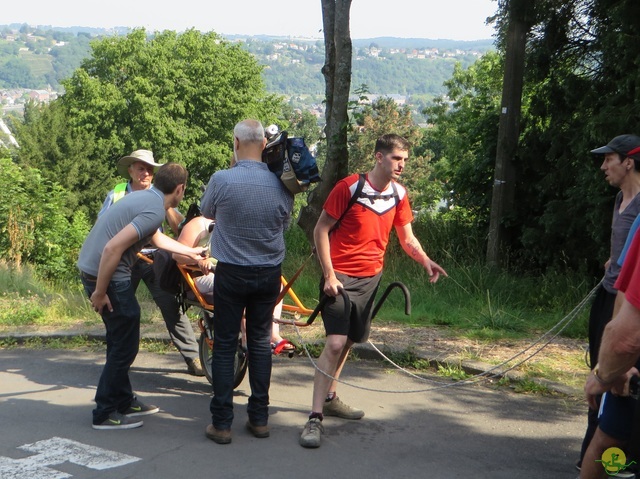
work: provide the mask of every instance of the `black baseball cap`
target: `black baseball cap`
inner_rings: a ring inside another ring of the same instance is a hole
[[[630,157],[640,160],[640,136],[629,134],[625,134],[614,137],[607,145],[590,151],[592,153],[597,154],[616,153],[620,154],[623,158]]]

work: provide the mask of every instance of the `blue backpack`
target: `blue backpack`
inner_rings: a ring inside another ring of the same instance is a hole
[[[307,191],[312,184],[321,181],[315,157],[311,153],[305,143],[304,139],[300,137],[289,138],[286,130],[274,134],[270,137],[262,155],[262,161],[266,163],[271,171],[276,174],[293,195]]]

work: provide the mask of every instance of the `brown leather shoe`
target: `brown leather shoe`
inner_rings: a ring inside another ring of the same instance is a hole
[[[258,426],[254,425],[248,420],[245,427],[257,438],[266,438],[270,436],[270,431],[268,425]]]
[[[230,429],[223,430],[219,430],[215,428],[211,423],[206,428],[206,437],[218,444],[228,444],[232,442],[231,432]]]

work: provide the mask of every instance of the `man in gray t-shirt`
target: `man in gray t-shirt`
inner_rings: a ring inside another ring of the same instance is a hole
[[[189,318],[186,313],[182,312],[174,294],[163,289],[156,277],[154,265],[147,260],[148,255],[153,257],[155,249],[146,244],[136,262],[131,267],[131,279],[134,290],[137,290],[141,282],[145,284],[153,300],[160,310],[172,343],[179,352],[187,366],[187,373],[199,376],[205,376],[199,357],[197,340]],[[114,189],[109,192],[97,217],[99,217],[115,204],[133,192],[148,190],[151,186],[155,172],[161,165],[155,162],[152,151],[140,149],[118,159],[117,167],[118,173],[128,181],[115,184]],[[175,208],[169,208],[166,212],[166,221],[177,238],[179,231],[179,224],[185,219]]]
[[[177,242],[158,231],[168,208],[176,207],[183,198],[188,174],[183,166],[173,163],[169,163],[159,168],[153,188],[128,195],[100,216],[82,246],[77,264],[85,291],[90,299],[93,309],[101,315],[106,328],[107,350],[106,361],[98,385],[95,398],[96,407],[93,411],[93,429],[128,429],[141,426],[142,422],[135,417],[158,412],[158,407],[143,404],[133,394],[128,372],[137,354],[139,345],[140,309],[131,284],[131,267],[135,263],[137,254],[144,245],[150,243],[159,248],[186,255],[195,260],[204,252],[204,248],[190,248]]]

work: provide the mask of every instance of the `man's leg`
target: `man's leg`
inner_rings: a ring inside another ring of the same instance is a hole
[[[592,370],[597,362],[601,338],[605,326],[611,320],[615,303],[615,295],[608,293],[602,285],[598,288],[590,310],[588,339],[589,337],[589,360]],[[582,462],[589,445],[598,425],[598,410],[591,410],[589,407],[587,415],[587,426],[583,440],[579,459],[577,465],[580,466]],[[599,407],[601,396],[597,400]]]
[[[327,395],[330,391],[335,392],[337,387],[337,381],[331,378],[338,379],[348,356],[349,351],[353,343],[347,339],[347,336],[339,335],[327,335],[324,348],[317,362],[317,366],[319,370],[315,370],[314,381],[312,411],[314,413],[322,413],[324,405]],[[323,371],[326,375],[319,371]]]
[[[604,466],[600,461],[605,450],[611,447],[623,447],[624,444],[603,432],[600,428],[597,428],[585,453],[582,463],[579,478],[582,479],[601,479],[607,476]]]
[[[246,284],[232,265],[218,263],[216,274],[216,280],[214,284],[214,300],[215,308],[213,321],[214,343],[212,358],[212,382],[214,394],[210,404],[210,411],[212,415],[212,424],[217,431],[226,431],[230,429],[233,419],[233,389],[234,363],[242,316],[245,308],[246,290]]]
[[[272,365],[271,336],[272,331],[273,309],[281,287],[280,276],[281,271],[279,267],[261,268],[252,273],[252,278],[249,284],[251,288],[246,309],[246,329],[249,369],[249,379],[251,390],[247,408],[249,419],[252,426],[266,426],[268,422],[269,393]]]
[[[134,398],[129,376],[129,370],[138,352],[139,344],[140,309],[129,281],[110,283],[107,292],[113,308],[112,312],[107,311],[103,312],[102,317],[106,329],[107,347],[106,361],[97,388],[95,399],[97,405],[93,412],[94,424],[98,424],[104,421],[111,413],[125,409],[130,405]]]
[[[171,339],[173,343],[184,359],[187,364],[189,364],[198,358],[198,344],[190,321],[187,315],[180,312],[180,307],[175,296],[159,287],[155,279],[155,273],[152,265],[139,260],[135,266],[153,298],[156,304],[160,310]]]

